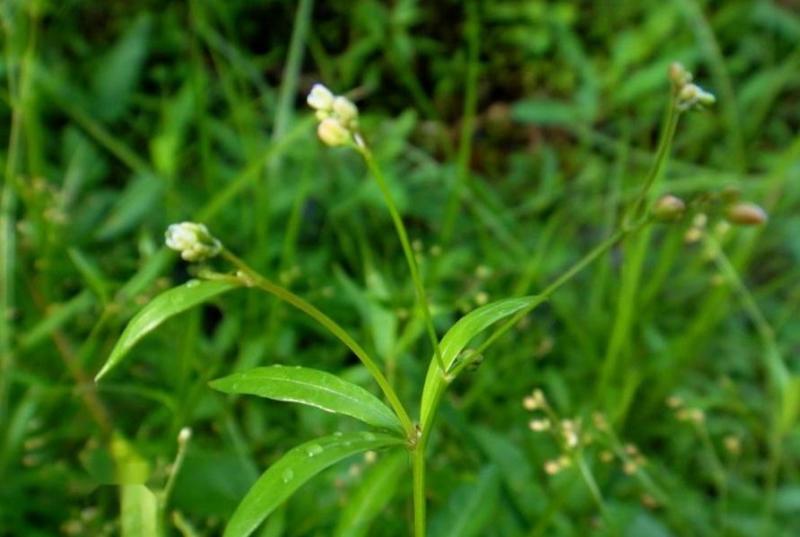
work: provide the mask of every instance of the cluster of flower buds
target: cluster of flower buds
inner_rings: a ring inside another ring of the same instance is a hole
[[[693,76],[681,63],[675,62],[670,65],[669,72],[669,77],[675,89],[677,97],[677,106],[680,111],[685,111],[694,108],[700,108],[712,105],[716,100],[715,96],[711,93],[704,90],[699,86],[692,82]]]
[[[182,222],[168,226],[165,235],[165,240],[167,247],[179,252],[185,261],[194,262],[203,261],[219,254],[222,248],[221,242],[211,235],[205,225],[193,222]]]
[[[336,96],[328,88],[321,84],[314,84],[307,98],[307,104],[316,111],[316,117],[320,121],[317,131],[319,138],[326,144],[333,147],[345,145],[358,140],[358,109],[350,100],[343,96]]]

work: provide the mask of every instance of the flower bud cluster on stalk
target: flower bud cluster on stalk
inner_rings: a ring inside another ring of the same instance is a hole
[[[669,77],[676,93],[678,110],[683,111],[710,106],[716,102],[715,96],[711,93],[706,91],[696,84],[692,82],[694,76],[681,64],[676,62],[670,65],[669,73]]]
[[[221,252],[222,248],[221,242],[212,236],[204,224],[192,222],[180,222],[182,223],[173,224],[168,227],[165,234],[165,238],[166,246],[180,253],[183,260],[190,262],[197,262],[204,261],[217,255]]]
[[[315,84],[307,97],[307,104],[316,111],[316,116],[319,121],[317,132],[320,139],[327,145],[334,147],[354,143],[361,144],[358,132],[358,109],[347,97],[334,95],[328,88],[321,84]]]

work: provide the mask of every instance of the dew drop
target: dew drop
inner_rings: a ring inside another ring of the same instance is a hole
[[[337,437],[341,437],[343,433],[340,431],[336,431],[338,432],[334,432],[333,435]]]
[[[284,483],[288,483],[293,479],[294,475],[294,474],[293,470],[287,468],[283,471],[281,476]]]
[[[312,444],[306,448],[306,451],[309,457],[313,457],[323,452],[323,447],[318,444]]]
[[[376,436],[372,433],[368,432],[363,432],[362,434],[362,438],[366,441],[372,441],[376,440]]]
[[[186,284],[186,287],[189,288],[195,287],[199,285],[200,281],[196,279],[191,279],[193,280],[189,280]]]

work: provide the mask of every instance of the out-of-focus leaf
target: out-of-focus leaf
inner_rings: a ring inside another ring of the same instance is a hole
[[[394,349],[397,337],[397,317],[393,312],[381,305],[379,301],[366,292],[340,270],[336,270],[336,275],[360,313],[362,317],[369,327],[375,347],[379,355],[383,357],[389,356]]]
[[[399,479],[408,465],[408,454],[399,451],[383,458],[377,462],[362,483],[349,500],[340,518],[334,536],[339,537],[362,537],[368,535],[371,523],[392,499],[395,493]]]
[[[19,345],[22,350],[27,350],[39,344],[77,315],[91,308],[94,304],[95,300],[90,291],[85,290],[63,304],[56,306],[46,317],[36,324],[28,331],[21,336]]]
[[[292,449],[271,466],[256,482],[236,509],[224,532],[224,537],[245,537],[253,533],[268,516],[300,487],[324,469],[352,455],[369,450],[401,445],[404,441],[398,437],[360,432],[353,432],[324,437],[305,443]]]
[[[487,466],[481,472],[475,482],[462,485],[454,491],[443,510],[438,513],[431,523],[431,529],[430,533],[432,537],[469,537],[485,535],[484,530],[491,518],[497,504],[499,488],[499,483],[497,471],[493,466]]]
[[[783,396],[781,418],[781,430],[785,433],[791,431],[800,413],[800,376],[795,375],[790,377],[784,389]]]
[[[121,485],[121,511],[120,515],[121,533],[122,537],[153,537],[159,535],[157,500],[155,494],[143,484]]]
[[[471,430],[482,450],[486,453],[487,457],[497,468],[501,478],[510,493],[509,496],[519,510],[527,515],[532,517],[539,512],[545,503],[546,498],[541,488],[535,480],[534,471],[524,453],[503,435],[484,428],[475,427]]]
[[[581,114],[581,110],[577,104],[545,99],[531,99],[519,101],[513,105],[511,115],[515,121],[540,125],[570,125],[581,122],[582,118]]]
[[[160,132],[153,137],[150,144],[150,149],[154,166],[157,172],[166,177],[173,177],[178,169],[178,156],[185,137],[188,124],[194,110],[193,87],[187,82],[180,91],[172,98],[164,102],[162,126]]]
[[[150,16],[145,14],[132,23],[111,49],[106,52],[93,71],[92,87],[94,96],[93,115],[107,121],[119,118],[125,111],[140,78],[142,69],[148,50],[148,41],[151,25]]]
[[[133,317],[124,330],[100,372],[95,377],[96,382],[118,364],[136,343],[143,337],[171,317],[227,291],[236,288],[236,284],[217,281],[202,281],[192,280],[183,285],[166,291],[155,298]]]
[[[337,376],[317,369],[300,367],[287,367],[275,365],[236,373],[210,382],[211,387],[227,393],[255,395],[281,401],[293,402],[308,405],[330,412],[351,416],[373,426],[402,432],[402,426],[391,410],[376,397],[363,388],[341,379]]]
[[[153,211],[153,207],[157,205],[165,186],[163,180],[151,175],[140,175],[127,185],[125,189],[115,202],[109,214],[101,225],[97,232],[97,239],[106,240],[114,238],[128,231],[135,226]]]

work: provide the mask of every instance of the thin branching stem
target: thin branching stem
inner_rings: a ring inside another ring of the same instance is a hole
[[[422,312],[426,328],[440,369],[443,375],[445,368],[437,336],[433,324],[426,292],[408,237],[405,226],[395,204],[388,185],[380,168],[370,150],[362,143],[354,145],[365,161],[369,170],[382,192],[404,252],[416,291],[418,304]]]
[[[310,303],[288,290],[272,282],[261,275],[242,260],[224,248],[221,255],[241,271],[240,283],[254,286],[288,303],[311,317],[347,346],[359,359],[377,382],[401,423],[409,438],[415,434],[415,427],[395,391],[384,375],[379,366],[359,344],[337,323]]]

